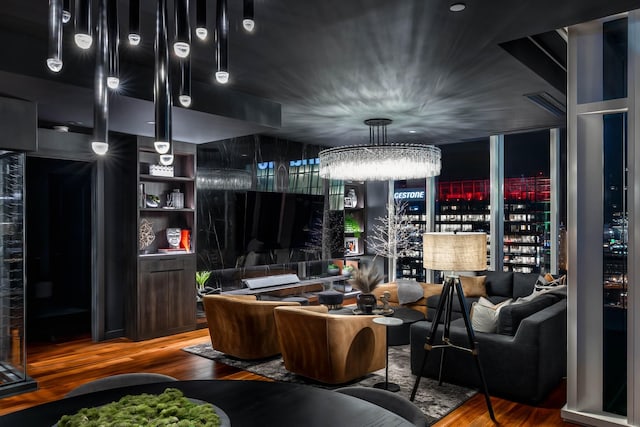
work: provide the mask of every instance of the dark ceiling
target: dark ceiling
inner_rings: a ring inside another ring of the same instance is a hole
[[[174,139],[199,143],[261,132],[300,142],[328,145],[366,142],[369,133],[362,121],[372,117],[390,117],[394,122],[389,128],[389,139],[441,144],[475,139],[498,133],[506,133],[564,125],[565,118],[542,109],[522,95],[545,92],[564,103],[564,92],[558,89],[557,79],[552,81],[506,47],[518,40],[535,40],[529,36],[554,33],[555,29],[636,8],[636,0],[492,0],[488,1],[468,0],[464,12],[449,12],[450,2],[435,0],[332,0],[314,1],[288,0],[255,0],[256,29],[252,35],[242,31],[242,0],[228,0],[231,30],[229,51],[231,80],[227,86],[218,85],[213,78],[215,64],[212,37],[205,43],[193,37],[193,109],[174,108]],[[0,36],[4,38],[0,63],[0,94],[38,101],[40,120],[91,127],[93,54],[83,55],[67,40],[63,49],[64,70],[56,76],[45,68],[48,1],[43,0],[1,0],[0,5]],[[111,97],[110,128],[122,132],[152,136],[152,113],[154,1],[143,0],[143,43],[135,51],[125,43],[128,18],[128,1],[119,1],[123,91]],[[215,1],[207,3],[210,33],[215,17]],[[71,38],[72,26],[67,23],[64,37]]]

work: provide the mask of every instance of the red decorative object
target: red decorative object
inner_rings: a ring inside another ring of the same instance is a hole
[[[186,251],[190,251],[190,230],[186,229],[181,229],[181,234],[180,247],[185,249]]]

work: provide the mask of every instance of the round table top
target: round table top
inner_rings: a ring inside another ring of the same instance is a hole
[[[233,427],[253,426],[257,425],[268,426],[360,426],[364,427],[387,426],[410,426],[414,425],[392,412],[364,400],[333,391],[310,386],[282,382],[215,380],[195,380],[157,383],[125,387],[91,393],[62,399],[8,414],[0,417],[0,426],[53,426],[62,415],[75,413],[82,408],[103,405],[117,400],[125,395],[145,393],[160,393],[168,387],[181,389],[185,396],[214,404],[227,414]]]
[[[410,308],[398,306],[389,307],[394,310],[393,314],[384,317],[398,319],[405,323],[413,323],[421,320],[425,320],[425,316],[420,312],[416,310]],[[347,306],[342,308],[334,310],[330,310],[328,314],[345,315],[354,315],[353,310],[356,306]]]
[[[380,317],[372,319],[375,324],[376,323],[388,326],[395,326],[403,324],[403,320],[399,319],[400,318],[388,317]]]

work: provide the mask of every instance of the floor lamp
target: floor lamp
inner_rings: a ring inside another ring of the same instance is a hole
[[[487,263],[486,256],[486,233],[440,233],[424,233],[423,238],[423,259],[424,267],[431,270],[450,271],[451,273],[446,276],[435,315],[425,344],[421,367],[416,379],[410,399],[414,400],[426,362],[431,350],[441,348],[442,350],[440,363],[439,382],[442,383],[442,370],[446,352],[450,350],[470,352],[480,376],[482,389],[491,419],[496,422],[482,368],[478,357],[477,344],[470,321],[468,308],[464,296],[459,276],[454,273],[458,271],[479,271],[486,270]],[[449,338],[452,305],[454,297],[457,297],[461,308],[469,342],[469,349],[452,343]],[[442,339],[442,344],[434,345],[441,320],[444,328]]]

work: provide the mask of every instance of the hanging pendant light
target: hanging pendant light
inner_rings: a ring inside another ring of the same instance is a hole
[[[167,166],[172,165],[174,160],[173,149],[173,145],[172,143],[168,152],[159,156],[159,160],[161,165],[163,165]]]
[[[176,0],[174,5],[175,19],[175,40],[173,46],[175,54],[181,58],[185,58],[189,56],[191,43],[191,39],[189,17],[189,0]]]
[[[155,117],[155,136],[154,147],[157,152],[162,155],[166,155],[163,163],[163,157],[160,158],[162,164],[171,164],[173,157],[171,138],[172,131],[171,102],[171,96],[169,84],[169,53],[167,37],[167,0],[158,0],[157,4],[156,21],[155,57],[154,95]]]
[[[75,26],[74,41],[78,47],[85,50],[90,48],[93,42],[91,20],[92,0],[76,0],[75,5]]]
[[[255,27],[254,14],[254,0],[244,0],[243,19],[242,23],[244,28],[247,32],[253,32]]]
[[[129,28],[128,41],[131,46],[138,46],[141,40],[140,25],[140,0],[130,0],[129,7]]]
[[[107,84],[109,88],[114,90],[119,87],[119,27],[117,3],[117,0],[109,0],[107,8],[107,23],[108,33],[107,37],[108,41],[108,67]]]
[[[191,96],[191,62],[190,58],[186,58],[180,61],[180,69],[181,73],[180,78],[179,101],[182,106],[187,108],[191,106],[192,99]]]
[[[99,155],[103,155],[107,153],[109,147],[108,142],[108,97],[106,80],[107,80],[106,66],[108,61],[108,49],[107,0],[99,0],[98,9],[96,63],[94,77],[94,118],[93,137],[91,145],[94,152]]]
[[[63,0],[62,19],[63,24],[66,24],[70,21],[71,17],[70,4],[70,0]]]
[[[439,175],[441,168],[441,150],[435,146],[415,143],[387,143],[387,133],[386,128],[393,120],[384,119],[369,119],[364,121],[370,128],[369,144],[341,146],[323,150],[319,152],[320,166],[319,174],[322,178],[362,181],[383,181],[399,179],[425,178]]]
[[[48,26],[49,32],[47,66],[52,72],[60,72],[63,66],[62,55],[62,0],[49,0],[49,19]]]
[[[206,0],[197,0],[196,5],[196,25],[195,32],[197,37],[202,40],[206,40],[207,36],[208,36],[208,32],[206,24]]]
[[[227,12],[227,4],[226,0],[218,0],[216,11],[216,26],[215,30],[216,50],[216,57],[217,69],[215,76],[217,81],[222,84],[226,84],[229,80],[228,63],[228,44],[229,24]]]

